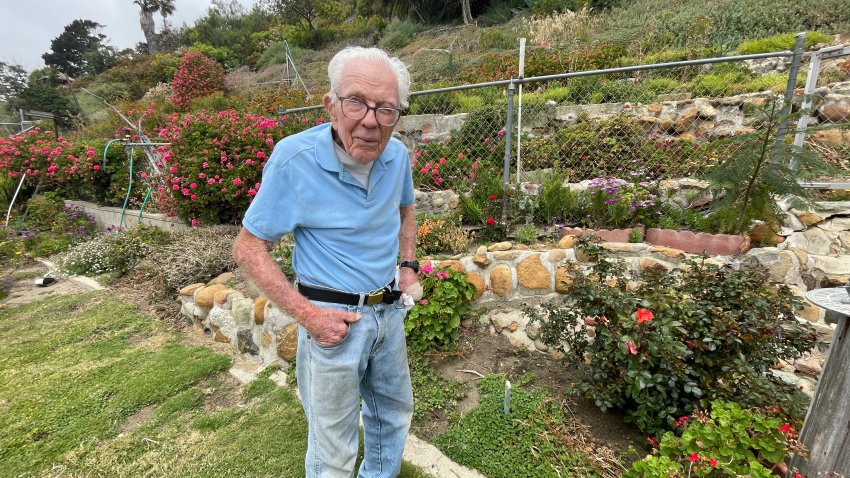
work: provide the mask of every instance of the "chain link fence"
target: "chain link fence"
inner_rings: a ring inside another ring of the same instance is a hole
[[[797,118],[787,113],[801,109],[806,73],[797,74],[802,54],[800,50],[722,58],[704,59],[482,83],[412,93],[409,108],[396,127],[395,134],[410,150],[415,186],[421,190],[467,190],[475,181],[540,182],[548,173],[557,172],[570,182],[607,178],[658,180],[684,178],[703,179],[716,162],[733,158],[746,142],[782,131],[794,134]],[[845,173],[850,173],[850,66],[833,62],[822,80],[813,96],[812,117],[801,129],[808,132],[804,144]],[[772,109],[778,121],[765,120]],[[286,114],[295,114],[309,109],[287,110]]]
[[[828,182],[838,180],[847,183],[850,176],[850,46],[832,46],[812,53],[806,78],[806,84],[801,94],[801,103],[802,115],[798,122],[794,143],[816,153],[839,171],[840,178],[821,178]]]

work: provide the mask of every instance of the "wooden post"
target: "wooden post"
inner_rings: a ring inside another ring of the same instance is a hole
[[[799,460],[791,464],[799,467],[802,473],[812,478],[820,476],[839,476],[818,473],[832,472],[850,478],[850,336],[850,318],[844,316],[839,321],[833,341],[830,347],[818,385],[799,437],[809,450],[809,458],[807,462]]]

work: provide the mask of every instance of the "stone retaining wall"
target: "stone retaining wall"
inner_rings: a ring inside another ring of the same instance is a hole
[[[512,345],[545,352],[548,348],[538,340],[536,328],[528,326],[528,319],[512,305],[566,296],[571,284],[570,267],[587,267],[587,259],[575,246],[575,237],[563,236],[555,248],[539,244],[532,247],[506,242],[481,247],[472,255],[430,261],[434,266],[450,268],[464,274],[476,288],[474,302],[492,307],[494,311],[480,320],[494,332],[505,335]],[[181,314],[192,322],[197,331],[218,342],[227,343],[250,359],[262,364],[281,363],[286,366],[294,360],[297,343],[297,327],[295,321],[261,295],[237,291],[235,287],[243,288],[230,272],[205,283],[188,285],[180,291]],[[775,247],[754,248],[739,257],[717,256],[705,259],[710,263],[738,267],[745,264],[758,264],[768,267],[773,281],[787,283],[802,297],[808,289],[844,284],[850,277],[850,202],[832,202],[815,211],[789,211],[788,229]],[[624,260],[638,273],[656,269],[669,270],[682,265],[685,260],[696,256],[673,248],[642,243],[609,243],[601,245],[615,256]],[[799,316],[822,330],[831,330],[824,320],[822,309],[806,302]],[[819,371],[819,359],[804,358],[801,364],[780,364],[776,373],[789,380],[800,367]],[[801,384],[808,391],[813,382]]]
[[[783,94],[767,91],[717,98],[692,98],[689,93],[679,93],[659,96],[657,103],[615,103],[562,106],[552,103],[524,119],[523,130],[531,135],[550,135],[567,125],[574,124],[582,114],[591,119],[603,119],[618,114],[625,113],[636,117],[647,133],[692,142],[708,141],[752,132],[754,125],[760,122],[753,113],[773,100],[781,106]],[[424,141],[443,141],[459,130],[468,118],[468,113],[441,115],[433,114],[402,116],[393,134],[404,142],[412,154],[424,145]],[[840,82],[817,88],[813,96],[813,111],[809,126],[823,122],[840,123],[850,122],[850,82]],[[846,136],[842,130],[831,130],[816,137],[821,141],[839,147]]]

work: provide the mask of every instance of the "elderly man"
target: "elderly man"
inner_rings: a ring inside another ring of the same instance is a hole
[[[399,471],[413,408],[413,401],[403,323],[406,310],[399,300],[399,292],[418,287],[415,254],[416,225],[411,170],[407,149],[391,135],[409,93],[409,75],[403,62],[376,48],[346,47],[329,62],[330,91],[322,100],[331,121],[279,141],[264,169],[261,187],[243,220],[243,227],[234,246],[234,256],[240,267],[267,297],[298,321],[297,381],[308,423],[306,477],[350,477],[354,473],[361,413],[364,432],[364,455],[358,477],[394,477]],[[298,285],[292,286],[268,253],[270,246],[288,232],[294,232],[295,244],[292,264]],[[397,258],[400,271],[396,282]]]

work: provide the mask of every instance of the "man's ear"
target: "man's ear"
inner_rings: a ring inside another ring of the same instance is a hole
[[[335,111],[332,101],[331,93],[328,93],[323,96],[323,105],[332,122],[336,120]]]

